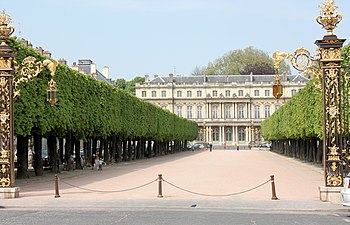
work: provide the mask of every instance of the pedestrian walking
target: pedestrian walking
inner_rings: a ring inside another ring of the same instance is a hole
[[[104,162],[102,157],[100,160],[99,158],[99,163],[98,170],[101,171],[102,171],[102,166]]]
[[[239,143],[237,143],[237,151],[239,151]]]
[[[209,147],[210,152],[212,152],[212,148],[213,148],[212,144],[210,142]]]

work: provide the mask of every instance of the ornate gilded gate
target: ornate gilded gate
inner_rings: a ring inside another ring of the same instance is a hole
[[[321,88],[323,101],[323,145],[325,185],[329,187],[338,187],[343,185],[343,179],[349,169],[350,142],[346,146],[347,140],[350,141],[349,134],[347,139],[342,136],[349,131],[348,113],[349,101],[348,96],[350,93],[348,87],[348,82],[349,78],[342,73],[342,58],[341,53],[345,39],[339,39],[333,32],[337,25],[342,20],[342,16],[336,12],[338,7],[334,5],[334,0],[325,0],[322,6],[319,7],[321,12],[316,21],[328,32],[322,39],[315,42],[318,47],[317,52],[315,56],[311,56],[308,50],[301,48],[297,49],[294,54],[290,54],[282,52],[274,52],[275,68],[277,72],[280,63],[286,58],[290,60],[294,68],[303,72],[312,70],[312,73],[320,82],[319,88]],[[278,79],[278,72],[276,76]]]

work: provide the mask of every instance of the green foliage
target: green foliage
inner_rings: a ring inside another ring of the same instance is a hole
[[[291,139],[303,139],[315,137],[322,139],[323,135],[323,128],[322,95],[320,90],[316,88],[315,83],[320,84],[316,78],[308,82],[304,89],[300,90],[293,98],[278,110],[268,119],[262,122],[262,136],[268,140]],[[350,83],[345,80],[350,79],[350,69],[345,67],[341,77],[343,91],[342,98],[342,118],[345,128],[344,130],[346,135],[349,135],[350,124],[349,99],[348,95],[350,88]],[[343,59],[342,66],[346,67],[350,65],[350,45],[346,45],[342,50],[342,57]]]
[[[59,100],[54,107],[46,102],[46,91],[50,77],[49,71],[45,69],[36,77],[31,82],[20,84],[20,96],[15,99],[15,135],[29,136],[35,133],[45,136],[52,135],[63,137],[68,133],[72,133],[76,138],[85,139],[91,137],[100,137],[105,138],[114,134],[118,134],[125,137],[143,137],[155,140],[195,140],[197,133],[197,125],[194,121],[189,121],[142,100],[121,89],[100,81],[71,69],[66,66],[58,65],[54,78],[58,91]],[[45,58],[34,51],[35,50],[26,47],[14,39],[10,39],[8,43],[14,49],[18,51],[17,58],[18,62],[30,55],[42,60]],[[135,86],[135,82],[140,82],[144,78],[136,78],[129,84]],[[132,90],[131,86],[128,91]]]
[[[216,75],[239,74],[250,74],[251,71],[254,74],[266,74],[268,73],[273,74],[273,60],[266,52],[257,49],[253,47],[249,47],[242,50],[240,49],[231,51],[227,53],[223,56],[217,59],[213,62],[210,62],[205,69],[197,67],[192,74],[197,74],[204,70],[206,75]],[[290,73],[290,68],[284,61],[279,68],[280,73]]]
[[[302,89],[289,101],[272,115],[270,118],[262,122],[262,136],[268,140],[291,139],[302,139],[314,137],[322,138],[322,120],[323,116],[322,111],[322,97],[320,91],[315,88],[314,84],[314,80],[310,80],[307,84],[304,89]]]
[[[117,87],[130,93],[134,95],[135,95],[135,87],[136,83],[141,83],[145,81],[145,78],[143,77],[135,77],[133,80],[129,81],[127,81],[124,79],[123,78],[119,79],[116,80],[116,87]]]

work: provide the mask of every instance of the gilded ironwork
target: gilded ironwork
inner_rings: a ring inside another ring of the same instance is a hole
[[[13,22],[13,20],[9,15],[8,16],[4,10],[1,12],[0,13],[0,36],[1,46],[6,46],[6,41],[9,37],[14,31],[14,27],[8,26],[9,23]]]
[[[303,48],[299,48],[295,50],[294,54],[291,55],[290,60],[294,68],[298,70],[299,71],[306,71],[311,65],[313,60],[310,53],[307,49]]]
[[[323,6],[319,6],[320,12],[320,16],[317,17],[316,20],[323,28],[327,30],[327,35],[333,35],[333,31],[336,27],[338,23],[342,20],[342,17],[339,13],[338,15],[336,11],[338,8],[339,7],[334,5],[334,0],[325,0],[323,4]]]
[[[29,56],[19,63],[15,62],[15,56],[16,54],[6,43],[10,35],[14,32],[14,28],[7,25],[13,21],[3,10],[0,14],[0,92],[0,136],[1,140],[0,149],[0,186],[4,187],[8,187],[14,184],[15,180],[14,171],[14,156],[13,158],[14,146],[13,141],[14,137],[13,122],[13,103],[14,99],[19,93],[18,85],[23,82],[27,82],[37,76],[46,66],[49,70],[52,77],[55,73],[56,69],[58,63],[54,60],[47,59],[42,62],[38,61],[33,57]],[[52,79],[49,83],[49,88],[54,89],[54,93],[57,94],[55,83]],[[50,104],[56,103],[57,99],[50,100]]]
[[[341,58],[342,46],[346,39],[339,39],[332,33],[343,17],[336,12],[338,7],[334,5],[334,0],[325,0],[322,6],[319,7],[321,11],[321,15],[317,17],[317,22],[323,26],[327,31],[327,35],[324,36],[322,40],[317,40],[315,44],[318,46],[315,56],[311,56],[309,51],[304,48],[299,48],[292,54],[277,51],[273,54],[274,62],[274,67],[276,71],[276,76],[278,76],[278,69],[281,63],[286,59],[290,61],[294,68],[302,72],[306,75],[315,77],[315,87],[322,90],[323,100],[323,111],[324,117],[323,132],[324,144],[323,149],[324,153],[325,179],[326,186],[342,186],[342,177],[344,176],[343,165],[349,165],[350,155],[350,139],[348,142],[348,147],[344,149],[342,136],[345,130],[342,121],[342,96],[350,94],[350,89],[348,93],[344,93],[341,88],[343,82],[340,78],[342,57]],[[348,83],[350,79],[350,74],[344,78],[344,82]],[[348,130],[350,130],[350,124],[348,124]],[[348,99],[349,104],[350,106],[350,97]]]
[[[277,51],[273,53],[274,65],[275,70],[279,70],[278,69],[280,65],[284,60],[289,58],[292,55],[284,52]]]

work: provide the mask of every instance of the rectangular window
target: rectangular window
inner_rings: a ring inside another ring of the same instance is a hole
[[[225,105],[225,117],[226,119],[230,119],[231,117],[231,107],[232,109],[231,105]]]
[[[217,97],[217,91],[215,89],[212,93],[213,98],[214,97]]]
[[[243,119],[244,117],[244,105],[238,105],[238,117],[239,119]]]
[[[218,105],[213,105],[212,108],[212,117],[213,119],[217,119],[218,117]]]
[[[265,118],[269,118],[270,116],[270,106],[269,105],[265,105]]]
[[[265,96],[268,97],[270,96],[270,90],[265,90]]]
[[[192,119],[192,106],[187,106],[187,119]]]
[[[275,110],[278,110],[280,107],[280,105],[276,105],[275,108]]]
[[[142,97],[147,97],[146,91],[142,91]]]
[[[202,97],[202,91],[197,91],[197,97]]]
[[[162,91],[161,93],[162,97],[166,97],[166,91]]]
[[[259,105],[255,105],[254,108],[255,115],[254,113],[254,115],[256,119],[259,119],[260,117],[260,106]]]
[[[192,97],[192,91],[187,91],[187,97],[190,97],[188,98]]]
[[[152,91],[152,97],[156,97],[156,91]]]
[[[259,96],[259,90],[254,90],[254,96]]]
[[[230,97],[230,90],[226,90],[225,93],[225,97]]]
[[[182,91],[177,91],[177,97],[182,97]]]
[[[239,90],[238,92],[238,96],[243,96],[243,90]]]
[[[182,106],[177,106],[177,115],[180,117],[182,117]]]
[[[215,141],[219,141],[219,131],[216,127],[215,129],[214,127],[212,135],[212,140]]]
[[[291,95],[294,96],[296,94],[297,90],[296,89],[292,89],[291,91]]]
[[[202,118],[202,106],[197,106],[197,118],[200,119]]]

